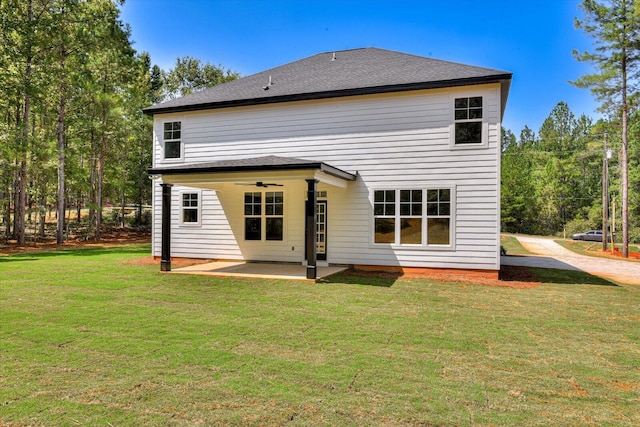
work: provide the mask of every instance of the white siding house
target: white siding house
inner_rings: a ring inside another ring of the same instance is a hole
[[[500,267],[500,129],[512,74],[378,49],[371,48],[324,53],[145,109],[154,119],[154,158],[150,174],[154,176],[153,255],[162,256],[163,268],[170,269],[170,257],[307,263],[310,278],[317,263],[363,266],[435,268],[498,271]]]

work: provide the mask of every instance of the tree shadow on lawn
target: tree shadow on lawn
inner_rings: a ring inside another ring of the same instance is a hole
[[[464,281],[483,285],[518,288],[530,288],[540,284],[568,284],[610,286],[620,286],[614,282],[582,271],[513,266],[506,266],[502,265],[498,280],[480,279],[475,280],[471,278]],[[352,284],[366,286],[391,287],[404,275],[400,273],[361,272],[350,270],[329,277],[321,281],[322,283],[335,284]],[[450,280],[434,276],[428,280],[447,282],[458,281],[454,279]]]
[[[531,268],[533,274],[536,275],[541,283],[566,284],[594,285],[603,286],[619,286],[617,283],[598,276],[593,275],[583,271],[558,270],[556,269]]]
[[[344,272],[336,274],[321,280],[320,283],[335,284],[351,284],[367,286],[385,287],[389,288],[394,285],[397,280],[402,277],[401,273],[368,272],[361,272],[352,270],[348,270]]]
[[[507,282],[515,281],[520,282],[557,284],[577,284],[607,286],[620,286],[614,282],[608,280],[601,277],[595,276],[583,271],[575,270],[534,267],[516,266],[502,265],[500,272],[500,281]]]

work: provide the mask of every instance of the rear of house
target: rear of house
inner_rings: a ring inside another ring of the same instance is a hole
[[[154,118],[154,160],[150,173],[154,178],[153,252],[170,270],[170,257],[306,263],[310,277],[316,265],[333,264],[358,266],[479,270],[495,274],[500,268],[499,244],[500,132],[503,113],[512,74],[372,48],[320,54],[146,109]]]

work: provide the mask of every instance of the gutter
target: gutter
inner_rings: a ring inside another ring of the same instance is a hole
[[[458,79],[393,85],[327,91],[258,98],[211,102],[164,107],[160,104],[142,109],[143,113],[150,116],[157,114],[195,111],[243,106],[249,106],[288,102],[308,100],[313,100],[342,97],[407,91],[453,87],[492,83],[510,84],[512,73],[505,73],[496,75]]]

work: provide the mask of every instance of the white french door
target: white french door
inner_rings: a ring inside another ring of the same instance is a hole
[[[317,202],[316,207],[316,252],[318,260],[327,260],[327,200],[322,200]]]

